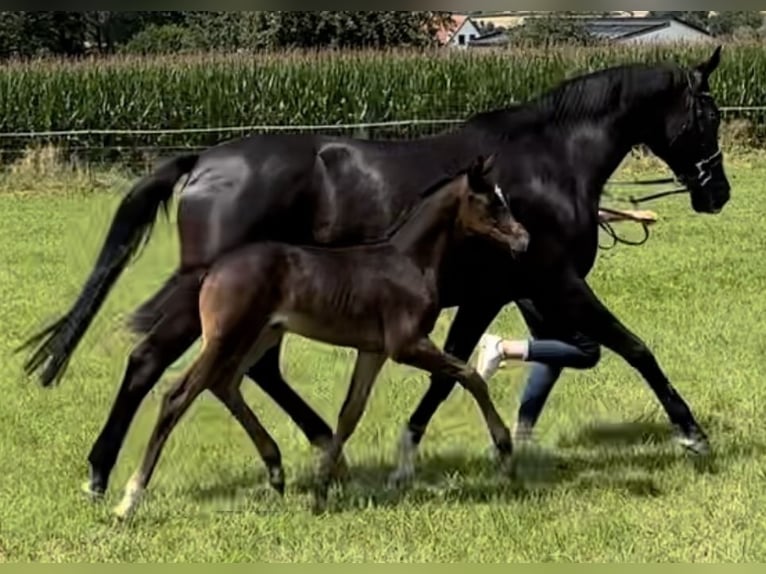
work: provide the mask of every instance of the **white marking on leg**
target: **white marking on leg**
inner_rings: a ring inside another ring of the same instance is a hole
[[[92,484],[90,480],[89,480],[81,484],[81,491],[87,495],[90,499],[95,501],[100,500],[104,498],[104,493],[97,491],[92,488]]]
[[[398,467],[391,475],[388,483],[392,486],[409,481],[414,477],[415,469],[415,462],[418,452],[418,447],[414,440],[413,434],[406,425],[401,434],[397,449],[398,455]]]
[[[140,472],[136,471],[127,484],[125,490],[124,495],[120,503],[115,507],[114,512],[117,517],[121,519],[125,519],[132,513],[144,491],[144,489],[141,483]]]

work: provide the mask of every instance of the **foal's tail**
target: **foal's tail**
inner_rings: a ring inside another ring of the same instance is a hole
[[[17,352],[33,346],[37,347],[24,365],[25,372],[30,375],[41,368],[40,382],[42,386],[47,387],[58,381],[64,372],[73,352],[120,274],[149,238],[160,207],[167,213],[174,186],[182,176],[192,170],[199,156],[194,154],[188,154],[166,161],[151,173],[143,177],[122,200],[114,217],[97,260],[77,300],[68,312],[54,323],[29,339],[18,348]]]

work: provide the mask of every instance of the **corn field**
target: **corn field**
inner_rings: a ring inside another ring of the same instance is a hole
[[[113,58],[100,60],[11,62],[0,67],[0,133],[102,129],[111,130],[150,130],[248,125],[332,125],[417,119],[453,119],[528,99],[568,77],[619,63],[672,59],[689,65],[710,55],[712,47],[671,47],[621,48],[613,47],[479,51],[367,52],[301,53],[223,56],[209,55],[150,58]],[[724,47],[724,58],[714,80],[713,90],[721,106],[766,106],[766,53],[760,44],[734,44]],[[59,142],[75,148],[130,149],[209,146],[231,136],[212,133],[147,135],[88,135]],[[766,134],[763,112],[754,112],[748,115],[737,114],[753,123],[748,135],[762,139]],[[7,150],[30,143],[6,137],[1,145]],[[418,135],[412,128],[384,134],[401,136]]]

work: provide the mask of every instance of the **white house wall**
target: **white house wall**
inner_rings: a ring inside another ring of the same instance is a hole
[[[466,20],[461,26],[453,35],[448,44],[453,47],[466,47],[469,45],[472,34],[476,39],[481,35],[478,29],[471,20]],[[459,35],[463,35],[465,39],[465,45],[459,45]]]

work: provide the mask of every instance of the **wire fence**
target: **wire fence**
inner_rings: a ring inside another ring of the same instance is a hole
[[[12,132],[0,132],[0,161],[7,164],[21,157],[28,149],[54,145],[66,160],[89,164],[120,164],[140,171],[149,168],[158,157],[183,152],[202,150],[226,140],[254,133],[285,133],[320,132],[335,135],[352,136],[373,139],[409,139],[431,135],[450,129],[464,122],[465,118],[448,118],[444,119],[408,119],[404,120],[339,124],[289,125],[252,125],[163,129],[91,129]],[[760,106],[729,106],[719,108],[726,119],[741,119],[749,121],[754,137],[766,140],[766,105]]]

